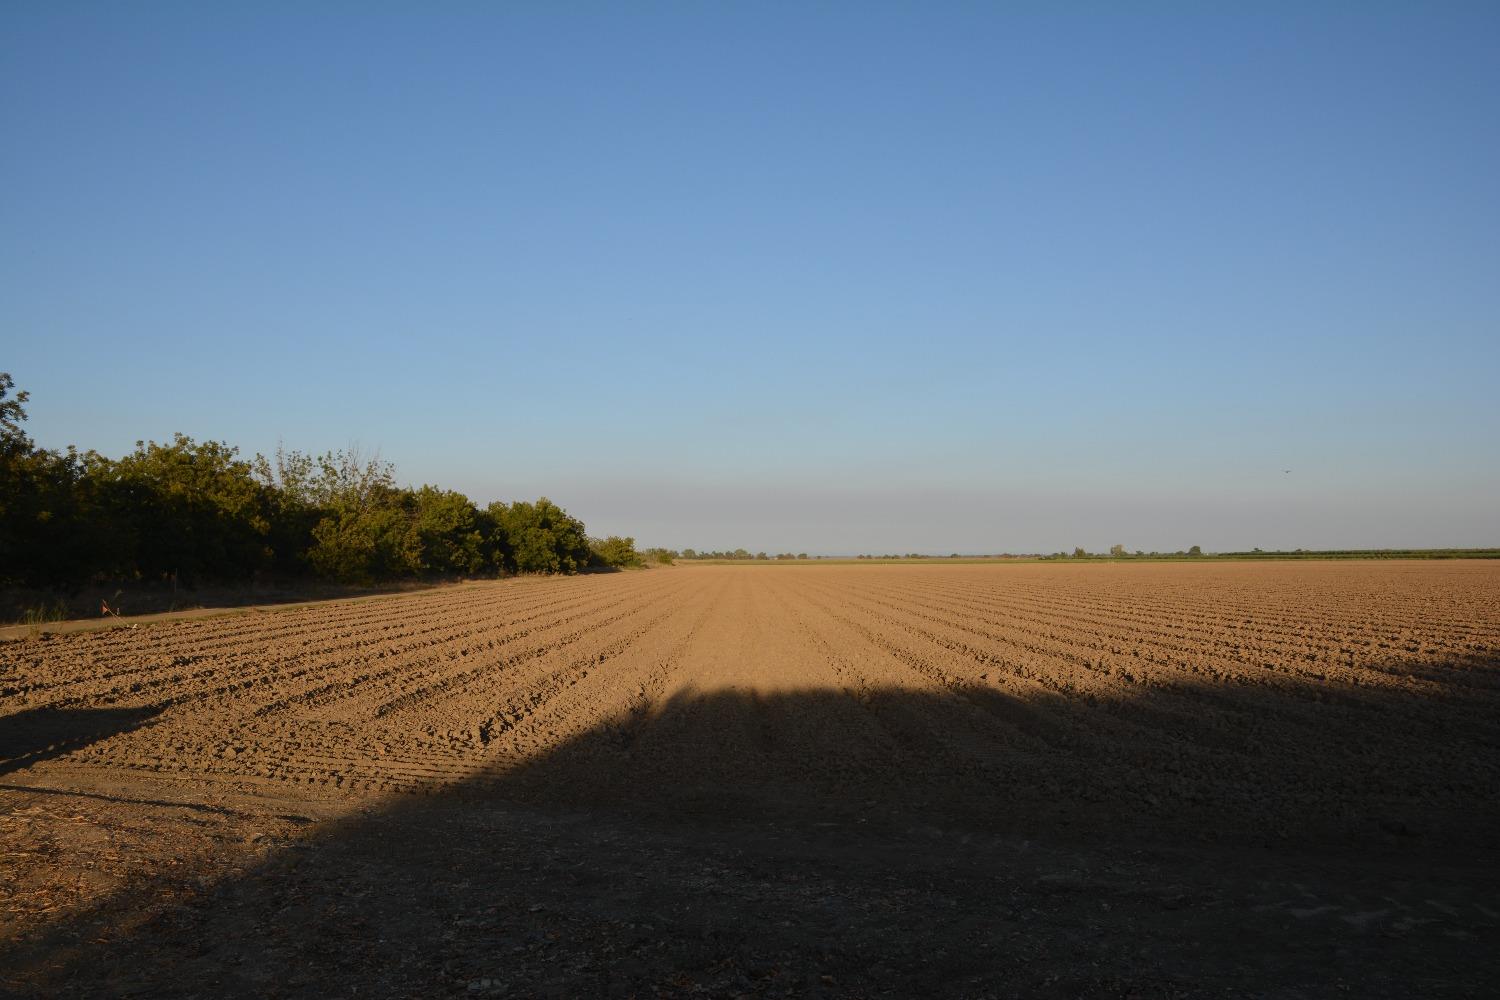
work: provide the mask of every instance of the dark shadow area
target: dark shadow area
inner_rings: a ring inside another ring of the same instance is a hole
[[[682,693],[613,718],[523,764],[420,795],[396,796],[234,862],[233,872],[168,900],[161,880],[147,880],[0,952],[9,986],[22,994],[77,996],[1097,996],[1482,996],[1500,976],[1500,867],[1495,838],[1500,814],[1500,678],[1494,658],[1477,656],[1445,665],[1389,663],[1392,675],[1442,674],[1442,684],[1421,693],[1279,680],[1259,687],[1179,686],[1112,701],[1054,694],[1019,699],[982,679],[933,692],[886,689],[761,693],[733,690]]]
[[[0,717],[0,775],[4,775],[138,727],[159,713],[158,707],[107,709],[65,709],[43,708],[31,709]]]
[[[1078,841],[1207,842],[1334,849],[1399,843],[1403,850],[1500,847],[1500,691],[1482,688],[1419,703],[1385,691],[1183,686],[1119,700],[1033,693],[1024,700],[980,683],[938,694],[890,689],[753,694],[730,691],[682,694],[613,719],[498,779],[500,794],[541,806],[592,809],[668,822],[853,825],[900,830],[923,826]]]
[[[95,585],[64,589],[0,589],[0,626],[38,624],[43,630],[62,621],[111,618],[102,608],[105,604],[117,615],[128,617],[193,610],[266,606],[415,592],[460,582],[460,578],[393,581],[385,584],[349,585],[317,581],[293,581],[235,584],[203,584],[196,587],[177,587],[169,583],[139,583]]]

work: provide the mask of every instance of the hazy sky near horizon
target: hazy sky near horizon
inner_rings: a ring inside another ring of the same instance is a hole
[[[45,446],[81,445],[111,454],[180,431],[261,451],[365,445],[397,463],[402,480],[457,487],[479,501],[551,495],[599,533],[630,533],[646,544],[840,553],[1132,549],[1500,545],[1500,5],[1480,4],[1169,5],[619,4],[88,4],[15,2],[0,17],[0,366],[32,393],[30,432]]]

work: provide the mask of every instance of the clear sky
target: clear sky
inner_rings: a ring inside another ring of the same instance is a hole
[[[75,443],[114,455],[179,430],[257,450],[377,446],[405,480],[459,488],[479,501],[551,495],[599,533],[630,533],[646,544],[824,552],[1185,548],[1500,545],[1500,4],[1381,4],[1103,4],[78,4],[16,1],[0,7],[0,360],[32,396],[30,432],[48,447]]]

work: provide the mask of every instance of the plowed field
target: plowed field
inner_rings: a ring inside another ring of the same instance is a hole
[[[475,584],[396,597],[0,643],[1,984],[21,993],[369,995],[947,994],[1167,995],[1478,994],[1496,971],[1500,761],[1500,562],[679,567],[640,573]]]

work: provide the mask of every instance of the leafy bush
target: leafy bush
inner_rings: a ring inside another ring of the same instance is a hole
[[[418,575],[421,567],[420,548],[408,512],[400,502],[400,494],[394,492],[387,502],[373,504],[367,507],[336,510],[324,516],[313,529],[313,545],[308,553],[308,561],[317,574],[346,582],[365,582]]]
[[[611,568],[628,568],[644,566],[642,556],[636,551],[633,537],[610,536],[604,539],[594,539],[589,542],[597,564]]]
[[[273,552],[269,545],[272,505],[250,462],[238,458],[238,449],[219,442],[199,442],[178,433],[170,444],[138,441],[134,452],[115,462],[95,457],[86,471],[97,482],[99,507],[116,534],[118,551],[128,552],[139,576],[158,579],[177,575],[184,580],[249,578],[272,567]]]
[[[496,525],[505,568],[515,572],[532,573],[574,573],[588,565],[592,555],[583,523],[569,515],[560,507],[544,497],[533,503],[492,504],[488,510]]]
[[[415,493],[415,512],[413,526],[419,553],[419,571],[425,574],[462,575],[481,573],[490,563],[485,528],[487,524],[477,507],[463,494],[425,485]]]

